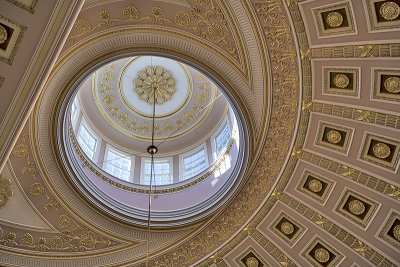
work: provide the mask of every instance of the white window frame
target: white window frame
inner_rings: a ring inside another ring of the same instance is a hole
[[[122,151],[107,143],[106,148],[104,154],[104,158],[102,168],[104,171],[113,176],[114,176],[113,174],[109,173],[106,169],[107,165],[108,164],[112,165],[119,169],[121,169],[121,168],[111,163],[109,163],[107,157],[109,152],[111,152],[118,155],[122,158],[128,159],[130,161],[128,173],[129,173],[127,180],[124,179],[116,176],[115,177],[124,181],[131,182],[133,182],[134,170],[135,160],[135,156],[128,154],[127,153]]]
[[[78,115],[80,112],[80,106],[78,102],[79,102],[78,97],[78,95],[76,95],[71,106],[71,123],[74,130],[76,127],[78,116]],[[73,111],[73,107],[75,108]]]
[[[199,151],[203,149],[205,154],[205,163],[206,167],[203,169],[207,169],[208,165],[209,167],[208,158],[208,153],[206,144],[205,142],[200,145],[189,151],[179,155],[179,180],[181,181],[192,178],[193,177],[197,175],[197,174],[191,177],[187,178],[185,178],[185,168],[184,159],[187,157],[199,152]]]
[[[95,146],[94,155],[92,159],[90,159],[94,162],[98,161],[100,149],[101,143],[101,139],[92,129],[86,121],[86,119],[84,118],[82,118],[77,134],[77,140],[79,144],[79,137],[81,130],[82,127],[84,127],[88,132],[95,140],[96,142]],[[83,150],[83,153],[87,156],[85,152]]]
[[[163,158],[154,158],[154,163],[161,161],[165,161],[168,162],[169,166],[169,179],[170,183],[164,185],[168,185],[174,183],[173,178],[173,170],[174,172],[173,165],[173,157],[165,157]],[[151,158],[147,157],[142,157],[141,159],[140,184],[145,185],[145,165],[146,161],[151,161]]]
[[[222,122],[218,128],[210,138],[213,157],[214,161],[215,160],[220,156],[218,153],[217,149],[216,140],[217,136],[219,136],[225,128],[227,126],[230,133],[231,134],[232,134],[232,130],[228,121],[226,114]]]

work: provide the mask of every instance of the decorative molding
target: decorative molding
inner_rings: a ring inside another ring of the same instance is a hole
[[[339,68],[323,67],[324,82],[323,89],[324,94],[334,95],[351,96],[359,96],[359,76],[360,68],[345,68],[343,67]]]
[[[382,99],[388,101],[395,101],[400,102],[400,69],[393,70],[385,69],[373,69],[373,99]]]
[[[28,12],[33,14],[35,12],[35,8],[38,1],[39,0],[5,0],[19,7],[28,11]]]
[[[323,147],[342,153],[348,154],[349,149],[350,145],[350,140],[352,139],[353,131],[352,129],[341,126],[328,123],[321,121],[319,121],[318,131],[315,142],[316,145]]]
[[[391,30],[393,31],[400,27],[400,9],[399,2],[395,1],[379,0],[366,0],[365,4],[368,11],[369,23],[370,29],[372,32],[386,30]]]
[[[335,266],[342,260],[343,256],[333,248],[325,242],[320,239],[319,237],[315,237],[302,253],[303,257],[307,259],[313,266],[320,267],[331,267]]]
[[[350,2],[341,2],[343,3],[333,5],[320,7],[313,10],[314,18],[316,22],[316,27],[318,30],[318,36],[319,38],[335,36],[341,35],[356,34],[355,23],[352,14],[353,14]]]
[[[380,57],[400,57],[400,44],[369,44],[367,45],[355,45],[332,47],[328,47],[316,48],[301,50],[304,56],[309,59],[326,58],[357,58]]]
[[[0,60],[10,65],[11,66],[17,51],[27,27],[23,25],[11,20],[4,17],[0,15],[0,26],[8,35],[2,35],[4,41],[0,42]]]
[[[392,211],[386,220],[382,229],[379,234],[380,239],[381,238],[398,249],[400,249],[400,214],[396,212]]]
[[[270,230],[276,234],[285,242],[291,247],[293,247],[296,242],[300,237],[306,229],[305,227],[286,214],[282,212],[281,212],[269,227]]]
[[[336,212],[338,212],[352,221],[360,225],[364,228],[366,228],[378,207],[377,203],[355,192],[351,191],[347,189],[342,196],[336,208]]]
[[[306,169],[301,178],[297,187],[297,190],[301,192],[320,203],[323,204],[326,202],[334,186],[334,182]]]
[[[296,154],[300,159],[322,168],[358,183],[363,185],[377,192],[390,197],[400,202],[400,188],[394,185],[380,179],[367,174],[363,172],[345,165],[312,153],[303,150],[299,150]]]
[[[280,195],[280,200],[285,204],[310,221],[331,235],[336,238],[355,252],[367,260],[372,264],[380,263],[383,266],[388,266],[395,267],[396,265],[386,258],[373,248],[350,233],[325,217],[310,208],[310,207],[303,204],[291,197],[282,192]]]
[[[374,111],[357,108],[354,108],[330,104],[315,102],[308,102],[310,103],[304,104],[309,112],[315,112],[328,115],[364,122],[379,125],[381,125],[392,128],[400,129],[400,116],[393,115]]]
[[[384,137],[378,136],[371,134],[365,134],[364,138],[360,156],[361,160],[367,161],[380,166],[394,172],[397,169],[400,156],[400,142],[390,139]]]

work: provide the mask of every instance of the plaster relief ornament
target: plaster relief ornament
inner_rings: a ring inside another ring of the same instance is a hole
[[[294,227],[292,223],[288,222],[284,222],[283,224],[282,222],[280,229],[281,227],[281,230],[284,234],[289,235],[293,233],[294,231]]]
[[[249,267],[258,267],[259,265],[259,261],[254,257],[250,257],[246,259],[246,266]]]
[[[335,28],[341,26],[343,22],[343,16],[338,12],[334,11],[329,13],[326,18],[327,23],[330,27]]]
[[[350,81],[348,77],[346,76],[348,75],[340,74],[336,74],[334,78],[334,82],[335,86],[339,87],[340,88],[345,88],[349,85]]]
[[[360,215],[364,213],[365,211],[365,206],[361,201],[357,200],[352,200],[349,204],[349,208],[350,212],[354,214],[355,215]]]
[[[329,253],[326,249],[322,248],[319,248],[315,250],[314,255],[316,260],[321,263],[325,263],[325,262],[329,261],[330,257]]]
[[[400,241],[400,225],[398,225],[394,227],[393,230],[393,234],[396,240],[399,241]]]
[[[333,143],[331,144],[336,144],[340,142],[342,138],[340,132],[336,130],[329,130],[327,134],[327,138],[328,142]]]
[[[373,153],[377,158],[384,159],[390,156],[391,150],[389,146],[384,143],[378,143],[373,146]]]
[[[11,188],[11,180],[9,179],[3,179],[1,180],[0,181],[0,207],[8,205],[7,204],[9,199],[13,196],[13,192]]]
[[[393,20],[397,18],[400,14],[400,8],[398,4],[394,2],[390,1],[383,4],[380,8],[380,13],[385,20]]]
[[[154,98],[153,93],[155,90],[155,99],[156,104],[161,105],[171,99],[173,95],[176,91],[175,84],[176,86],[176,81],[171,72],[167,70],[163,67],[159,66],[153,67],[149,66],[139,72],[134,82],[135,90],[136,94],[138,94],[139,98],[144,101],[151,105],[154,103]]]
[[[1,25],[0,26],[0,44],[4,43],[7,40],[8,36],[6,29]]]
[[[400,78],[398,77],[391,77],[385,80],[387,81],[384,82],[384,86],[387,91],[391,93],[399,93],[400,91]]]
[[[319,180],[313,179],[309,181],[308,185],[310,190],[316,193],[322,190],[322,184]]]

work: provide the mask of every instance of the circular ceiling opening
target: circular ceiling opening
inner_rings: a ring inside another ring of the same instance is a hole
[[[246,152],[245,124],[234,115],[239,112],[232,108],[229,101],[215,83],[194,68],[176,60],[158,56],[136,56],[119,59],[102,66],[89,76],[78,88],[74,98],[69,101],[69,108],[64,121],[65,132],[69,133],[66,151],[74,172],[73,181],[92,202],[113,216],[143,226],[147,220],[149,184],[152,180],[152,226],[174,226],[196,221],[207,216],[216,210],[231,197],[242,180],[243,162],[247,160]],[[147,149],[152,143],[152,136],[157,150],[153,162]]]

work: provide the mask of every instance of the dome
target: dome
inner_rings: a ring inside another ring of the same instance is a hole
[[[138,225],[147,224],[149,187],[151,179],[153,197],[151,207],[152,227],[174,226],[194,222],[211,214],[227,201],[240,183],[241,178],[238,174],[244,161],[245,142],[241,141],[242,129],[228,100],[214,82],[194,68],[177,60],[159,56],[145,55],[136,55],[129,57],[124,57],[104,64],[92,73],[77,87],[75,96],[70,100],[70,108],[65,116],[64,133],[67,137],[65,158],[73,162],[72,171],[76,173],[72,181],[79,186],[83,186],[90,200],[113,216]],[[157,149],[157,153],[153,155],[153,162],[147,148],[153,144]]]

